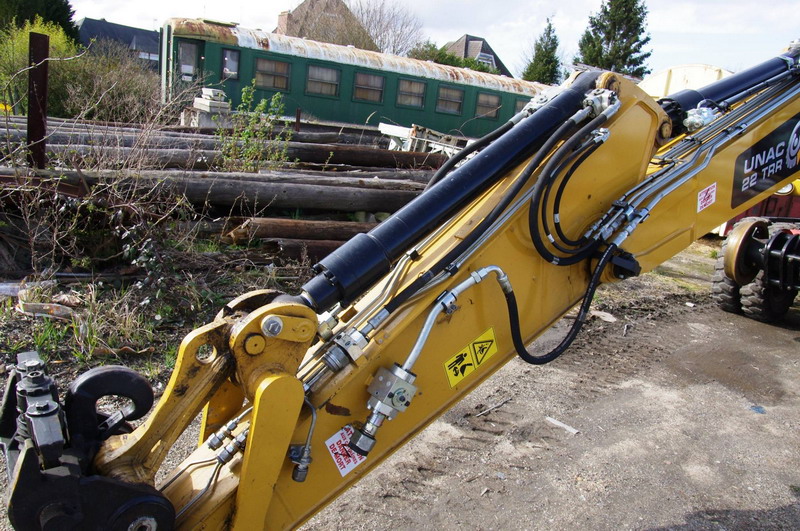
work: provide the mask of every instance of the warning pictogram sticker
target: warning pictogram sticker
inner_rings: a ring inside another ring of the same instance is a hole
[[[450,387],[454,387],[497,352],[496,339],[494,333],[493,328],[489,328],[482,334],[459,351],[445,362],[444,365]]]
[[[698,194],[697,207],[697,211],[698,213],[707,208],[716,202],[717,187],[717,183],[715,181],[714,183],[700,191]]]

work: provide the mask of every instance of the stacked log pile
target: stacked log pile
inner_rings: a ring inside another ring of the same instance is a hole
[[[57,169],[35,171],[13,165],[7,157],[5,167],[0,162],[0,192],[23,191],[32,187],[46,187],[62,195],[86,196],[99,185],[112,183],[130,190],[161,190],[182,195],[199,210],[238,216],[264,212],[294,212],[319,218],[330,212],[330,219],[249,218],[222,223],[226,230],[215,234],[232,243],[257,243],[266,249],[294,258],[320,259],[357,233],[369,231],[375,224],[341,220],[355,218],[354,213],[393,213],[421,193],[434,171],[445,159],[443,155],[390,151],[371,145],[359,145],[364,139],[355,132],[330,131],[296,132],[286,146],[289,160],[294,162],[255,173],[213,171],[221,157],[219,140],[214,135],[170,129],[150,130],[140,127],[58,120],[48,120],[47,148],[51,162]],[[24,118],[6,117],[4,126],[0,121],[0,155],[11,153],[14,146],[24,146],[26,139]]]
[[[91,167],[102,161],[104,166],[110,167],[116,160],[120,167],[134,167],[144,169],[179,169],[206,170],[219,166],[223,161],[219,140],[214,135],[78,122],[55,121],[48,124],[47,151],[50,159],[84,167]],[[280,142],[288,160],[331,166],[342,165],[389,168],[438,168],[446,158],[439,154],[390,151],[379,146],[357,144],[363,139],[352,133],[326,132],[294,132],[289,142]],[[21,117],[9,117],[4,125],[0,140],[4,146],[23,144],[26,140],[26,125]]]

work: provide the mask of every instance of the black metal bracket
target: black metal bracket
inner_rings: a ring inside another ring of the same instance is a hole
[[[133,484],[91,473],[91,462],[102,440],[112,435],[131,431],[127,421],[138,419],[148,412],[153,402],[153,391],[146,379],[128,368],[111,366],[92,369],[69,385],[64,407],[60,403],[55,382],[46,374],[45,365],[35,351],[19,354],[17,364],[10,373],[0,407],[0,448],[5,454],[9,481],[8,514],[14,529],[26,531],[94,529],[98,530],[173,529],[175,512],[170,502],[151,485]],[[122,397],[130,403],[109,415],[97,411],[97,401],[106,396]]]

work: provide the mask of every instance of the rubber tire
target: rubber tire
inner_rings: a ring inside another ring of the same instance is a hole
[[[781,290],[767,284],[764,278],[764,271],[760,271],[754,281],[740,289],[742,312],[748,317],[763,322],[774,322],[780,320],[789,310],[797,294],[797,290]]]
[[[724,261],[727,250],[728,238],[726,237],[723,241],[720,252],[715,264],[715,271],[712,277],[711,295],[713,300],[721,310],[731,313],[742,314],[742,306],[740,292],[740,286],[732,279],[725,274],[724,267]],[[737,222],[734,227],[741,223],[754,221],[760,218],[757,217],[746,217]]]
[[[764,271],[760,271],[754,281],[740,289],[741,304],[743,313],[748,317],[763,322],[772,322],[780,320],[788,311],[791,307],[797,294],[797,290],[781,290],[769,285],[764,278]],[[776,223],[769,226],[770,237],[780,230],[799,228],[798,224],[786,223]]]
[[[740,286],[726,275],[724,269],[724,256],[726,249],[727,239],[723,244],[715,264],[715,271],[712,277],[711,295],[712,299],[721,310],[731,313],[742,314],[742,307],[740,291]]]

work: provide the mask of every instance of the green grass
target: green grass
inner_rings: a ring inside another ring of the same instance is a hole
[[[36,350],[41,354],[46,354],[51,355],[57,353],[59,349],[65,345],[71,330],[70,324],[66,324],[52,319],[44,319],[35,323],[32,335],[32,339]]]

